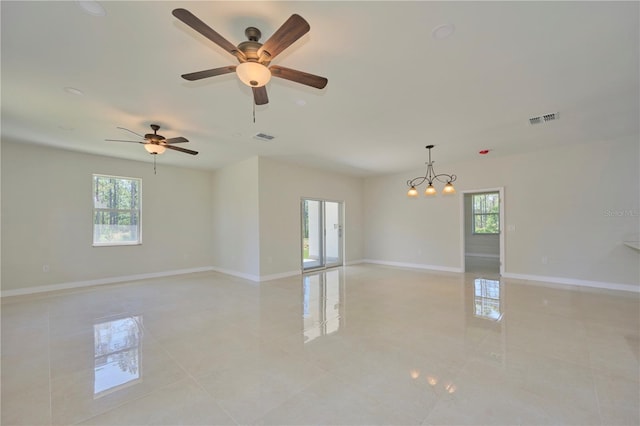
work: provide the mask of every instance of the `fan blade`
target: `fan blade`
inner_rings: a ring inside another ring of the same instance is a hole
[[[229,73],[235,72],[237,66],[227,66],[213,69],[205,70],[182,75],[182,78],[187,79],[185,80],[193,81],[201,79]]]
[[[193,155],[197,155],[198,153],[199,152],[183,148],[177,147],[175,146],[162,144],[161,146],[163,146],[166,148],[182,152]]]
[[[137,143],[144,144],[147,142],[137,141],[123,140],[105,139],[105,141],[122,142],[133,143]]]
[[[263,45],[258,51],[258,56],[262,56],[265,51],[270,56],[269,61],[276,57],[280,53],[309,31],[310,27],[306,20],[297,14],[293,14]]]
[[[144,136],[137,133],[129,129],[122,127],[116,127],[119,129],[127,131],[136,135],[139,136],[139,137],[144,139]]]
[[[236,48],[237,47],[227,40],[190,12],[181,8],[172,10],[173,15],[184,23],[192,28],[196,31],[236,57],[246,59],[244,54]]]
[[[268,103],[268,98],[267,91],[265,86],[260,86],[262,87],[252,87],[252,89],[254,97],[254,101],[256,105],[264,105]]]
[[[328,81],[326,78],[292,69],[274,65],[269,68],[273,77],[277,77],[320,89],[323,89],[327,85]]]
[[[167,144],[184,143],[189,142],[186,138],[182,137],[174,137],[176,138],[165,139],[163,142]]]

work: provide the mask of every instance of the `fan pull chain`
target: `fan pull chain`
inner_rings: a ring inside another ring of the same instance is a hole
[[[255,124],[256,121],[255,116],[255,101],[252,101],[253,115],[253,123]]]
[[[155,154],[153,155],[154,165],[154,175],[158,174],[156,172],[156,158],[157,154]]]

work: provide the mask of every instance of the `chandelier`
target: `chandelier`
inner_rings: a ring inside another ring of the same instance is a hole
[[[418,190],[415,188],[425,182],[428,184],[424,193],[425,196],[433,196],[438,193],[433,185],[434,180],[445,184],[442,193],[445,194],[455,194],[455,189],[452,183],[457,179],[456,175],[452,174],[436,174],[433,168],[433,162],[431,159],[431,150],[435,145],[427,145],[426,148],[429,152],[426,172],[425,176],[420,176],[407,181],[407,184],[410,188],[407,193],[408,196],[412,198],[418,197]]]

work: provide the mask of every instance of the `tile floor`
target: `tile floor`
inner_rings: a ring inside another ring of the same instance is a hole
[[[199,424],[348,425],[518,425],[639,425],[640,300],[638,294],[565,288],[492,279],[474,274],[447,274],[370,265],[356,265],[301,277],[293,277],[259,284],[216,273],[204,273],[2,300],[1,425],[79,424],[94,425]]]

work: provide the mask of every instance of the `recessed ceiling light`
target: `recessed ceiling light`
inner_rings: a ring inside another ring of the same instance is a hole
[[[451,36],[455,31],[455,24],[447,23],[449,24],[445,24],[435,27],[432,31],[432,37],[436,40],[442,40],[447,38]]]
[[[491,151],[487,149],[483,149],[485,150],[481,150],[480,149],[479,154],[484,155],[488,154]]]
[[[76,4],[85,12],[93,16],[101,17],[106,15],[106,11],[102,5],[98,1],[92,0],[76,0]]]
[[[73,87],[65,87],[64,90],[67,93],[79,96],[83,96],[84,94],[85,93],[81,90]]]

